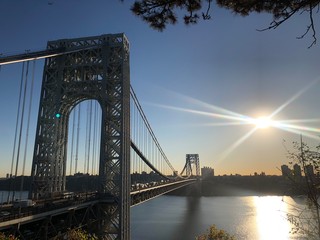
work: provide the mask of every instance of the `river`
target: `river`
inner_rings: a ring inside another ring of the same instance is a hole
[[[190,197],[170,196],[164,195],[131,208],[131,240],[195,240],[195,237],[205,232],[213,224],[233,235],[239,240],[274,240],[305,239],[300,236],[290,233],[292,226],[287,219],[287,213],[294,213],[294,206],[303,208],[304,199],[278,196],[270,196],[208,197]],[[0,191],[0,201],[6,201],[8,192],[4,191]],[[27,198],[27,192],[22,192],[22,198]],[[15,194],[15,198],[20,198],[19,192]]]
[[[134,207],[131,210],[131,240],[194,240],[196,236],[206,232],[210,225],[215,224],[217,227],[225,230],[238,239],[253,240],[275,240],[298,239],[304,239],[296,234],[289,234],[292,226],[288,221],[285,213],[289,212],[293,213],[293,206],[301,206],[303,200],[299,199],[295,200],[290,197],[273,196],[221,197],[203,197],[197,198],[189,197],[167,196],[162,196],[155,199]]]
[[[4,203],[2,202],[7,202],[9,200],[11,201],[13,199],[27,199],[28,197],[28,191],[15,191],[17,192],[9,191],[11,192],[7,191],[0,191],[0,204]]]

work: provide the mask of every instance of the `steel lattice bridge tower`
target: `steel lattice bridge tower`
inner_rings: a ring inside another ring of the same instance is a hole
[[[130,155],[130,92],[129,57],[129,43],[124,34],[115,34],[75,39],[61,40],[48,42],[47,49],[52,50],[63,49],[67,54],[60,55],[46,59],[44,69],[40,103],[32,168],[32,176],[33,180],[31,194],[33,199],[44,199],[53,197],[65,191],[66,181],[66,153],[68,137],[68,121],[71,110],[80,102],[86,100],[97,100],[101,108],[102,113],[101,138],[99,172],[99,193],[102,199],[112,203],[100,205],[106,227],[105,231],[112,234],[111,239],[129,239],[130,177],[129,167]]]
[[[186,154],[186,162],[184,167],[180,175],[183,175],[184,171],[186,171],[186,175],[189,176],[193,176],[200,177],[200,169],[199,158],[199,154]],[[196,172],[192,172],[192,171],[194,165],[195,171]]]

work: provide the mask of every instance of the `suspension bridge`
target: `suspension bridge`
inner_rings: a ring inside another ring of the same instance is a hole
[[[1,208],[3,214],[0,217],[0,231],[17,236],[21,239],[50,239],[62,236],[69,229],[85,228],[96,233],[101,239],[116,239],[125,240],[130,239],[130,207],[195,182],[200,177],[199,154],[187,154],[184,168],[180,173],[174,168],[161,147],[153,131],[130,83],[129,60],[129,42],[124,34],[108,34],[99,36],[49,41],[45,50],[0,57],[0,66],[4,67],[8,64],[22,64],[20,91],[14,147],[10,173],[11,179],[18,178],[18,173],[22,124],[29,126],[30,116],[27,111],[26,86],[34,83],[34,63],[41,58],[45,60],[43,74],[31,172],[31,183],[28,200],[15,201],[14,193]],[[83,167],[83,175],[88,177],[86,181],[97,181],[96,187],[71,193],[66,187],[67,175],[79,174]],[[79,132],[80,124],[83,119],[83,103],[86,102],[86,133],[84,138]],[[80,152],[79,142],[85,139],[85,150]],[[70,151],[70,156],[67,163],[67,156]],[[23,173],[21,184],[23,186]]]

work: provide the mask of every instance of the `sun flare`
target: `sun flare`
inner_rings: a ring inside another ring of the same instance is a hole
[[[266,117],[261,117],[254,119],[253,124],[259,129],[264,129],[269,127],[273,125],[273,122],[270,118]]]
[[[249,138],[260,130],[266,130],[267,133],[272,128],[288,132],[293,134],[302,135],[311,139],[319,140],[320,128],[304,125],[307,123],[319,123],[320,118],[308,119],[299,119],[271,120],[293,102],[295,101],[309,89],[317,83],[320,82],[320,80],[316,80],[299,91],[276,109],[275,111],[268,115],[258,117],[248,116],[242,113],[236,112],[214,105],[206,103],[194,98],[173,92],[188,102],[196,105],[200,105],[201,109],[188,108],[158,104],[151,104],[154,106],[160,107],[172,110],[210,117],[211,119],[210,123],[206,124],[205,126],[218,126],[222,127],[227,126],[234,126],[249,125],[253,127],[245,133],[224,150],[218,160],[222,160],[227,157]],[[199,110],[206,107],[209,110]],[[217,119],[222,120],[221,122],[216,122]],[[214,119],[214,122],[211,120]]]

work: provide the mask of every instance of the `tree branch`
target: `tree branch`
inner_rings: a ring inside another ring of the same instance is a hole
[[[208,20],[211,19],[211,15],[209,13],[211,6],[211,4],[212,0],[207,0],[208,2],[208,6],[206,12],[207,13],[202,12],[202,16],[204,20]]]
[[[241,0],[216,0],[216,4],[220,7],[228,9],[234,13],[242,16],[246,16],[252,13],[260,13],[265,12],[273,15],[273,20],[268,27],[261,29],[256,29],[259,31],[264,31],[277,28],[297,13],[304,14],[305,12],[309,12],[309,19],[310,23],[307,27],[306,32],[297,38],[299,39],[304,38],[308,33],[312,32],[313,41],[308,48],[310,48],[317,43],[315,23],[313,18],[314,12],[314,8],[318,7],[316,13],[319,13],[319,8],[320,0]],[[202,19],[207,20],[212,19],[210,15],[212,0],[135,0],[131,10],[149,24],[154,29],[161,31],[169,24],[175,24],[177,21],[176,11],[181,10],[185,12],[183,19],[185,24],[196,24],[199,18],[198,11],[201,10],[205,1],[208,3],[206,10],[202,12]]]
[[[313,15],[313,9],[315,6],[313,7],[310,3],[309,8],[309,16],[310,24],[308,25],[306,30],[304,34],[303,34],[299,37],[296,38],[299,39],[303,39],[309,32],[311,28],[312,32],[312,36],[313,40],[311,44],[309,45],[308,49],[309,49],[314,45],[316,44],[317,40],[316,36],[316,32],[314,24]],[[316,6],[318,6],[317,13],[319,10],[319,4]]]

